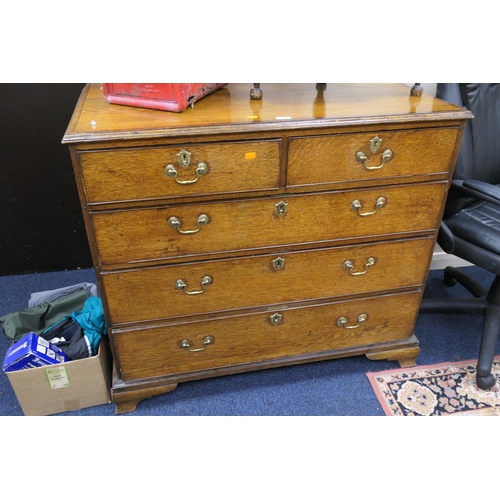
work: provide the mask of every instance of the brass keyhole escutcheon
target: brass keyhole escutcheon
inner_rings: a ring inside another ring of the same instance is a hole
[[[282,318],[282,315],[278,313],[276,313],[270,317],[271,323],[274,325],[276,325],[280,323]]]
[[[178,159],[179,164],[183,167],[186,168],[189,166],[191,158],[191,153],[183,149],[181,152],[176,155]]]
[[[382,139],[377,136],[376,137],[370,140],[370,149],[372,153],[376,153],[380,147],[382,142]]]
[[[288,205],[286,202],[282,201],[275,205],[276,209],[276,212],[278,216],[283,216],[285,213]]]
[[[283,258],[279,257],[273,260],[273,266],[277,272],[283,269],[284,267],[285,261]]]

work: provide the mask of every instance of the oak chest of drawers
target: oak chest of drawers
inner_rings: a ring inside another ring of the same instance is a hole
[[[463,129],[471,113],[429,96],[411,97],[405,85],[357,85],[331,84],[319,92],[313,84],[267,84],[263,101],[250,101],[247,84],[229,84],[180,114],[107,104],[99,85],[86,85],[63,140],[70,148],[95,269],[106,315],[114,362],[113,398],[118,412],[133,411],[142,399],[173,390],[179,382],[247,371],[354,355],[399,361],[403,365],[413,365],[420,349],[413,330]]]

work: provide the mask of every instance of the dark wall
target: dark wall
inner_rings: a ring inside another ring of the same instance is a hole
[[[0,84],[0,275],[7,275],[92,267],[91,259],[82,216],[68,147],[61,142],[84,84]]]

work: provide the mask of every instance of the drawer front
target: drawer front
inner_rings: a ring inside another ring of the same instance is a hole
[[[294,186],[365,181],[379,179],[396,178],[400,181],[406,179],[408,183],[414,176],[430,174],[447,174],[457,138],[458,128],[441,128],[373,133],[353,134],[291,139],[289,143],[287,186]]]
[[[280,168],[280,139],[266,141],[213,144],[97,151],[79,153],[86,196],[89,203],[119,202],[124,201],[184,197],[189,196],[278,189]]]
[[[253,314],[242,316],[158,327],[148,329],[114,332],[114,344],[124,381],[144,378],[185,373],[201,370],[232,366],[336,349],[408,338],[412,333],[420,299],[419,291],[386,296]],[[365,315],[365,321],[359,321],[360,315]]]
[[[92,218],[102,266],[121,265],[205,254],[303,244],[310,242],[328,242],[368,236],[381,236],[396,233],[411,233],[417,231],[433,231],[437,224],[446,190],[446,182],[433,183],[297,196],[290,197],[171,206],[107,212],[94,212]],[[386,204],[371,215],[377,205],[377,200],[384,198]],[[182,234],[178,231],[197,231],[191,234]]]
[[[212,261],[106,274],[102,276],[112,323],[117,324],[155,320],[268,305],[376,292],[413,286],[422,286],[433,245],[433,238],[384,243],[276,254],[263,256]]]

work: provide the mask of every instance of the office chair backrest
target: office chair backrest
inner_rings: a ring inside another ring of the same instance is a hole
[[[436,96],[450,102],[469,109],[474,115],[474,119],[468,121],[465,130],[454,174],[454,179],[466,180],[471,179],[480,180],[494,184],[500,184],[500,83],[439,83],[437,87]],[[450,196],[447,202],[445,217],[472,203],[469,199]]]

